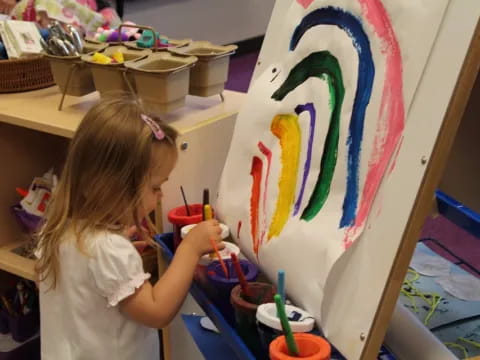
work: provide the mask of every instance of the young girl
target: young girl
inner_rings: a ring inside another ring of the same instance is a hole
[[[148,235],[140,225],[155,208],[162,195],[161,187],[174,167],[177,159],[176,132],[155,118],[146,114],[135,100],[118,98],[100,102],[87,113],[72,140],[62,174],[47,212],[46,221],[39,235],[37,271],[39,275],[42,355],[42,360],[104,360],[159,359],[159,345],[157,329],[166,326],[176,314],[187,294],[197,262],[202,255],[212,251],[210,239],[221,242],[219,224],[214,219],[197,225],[181,243],[169,268],[153,287],[147,280],[150,275],[144,272],[141,257],[125,235],[134,225],[145,239]]]

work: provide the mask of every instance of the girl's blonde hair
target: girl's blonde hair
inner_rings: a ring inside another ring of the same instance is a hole
[[[160,145],[166,156],[176,156],[176,131],[153,116],[149,115],[160,127],[166,137],[158,141],[153,134],[151,129],[141,117],[145,112],[136,99],[122,95],[115,98],[103,100],[90,109],[80,124],[71,142],[62,173],[47,210],[44,224],[39,234],[38,250],[41,256],[36,265],[36,270],[40,280],[51,279],[51,289],[56,287],[59,269],[59,249],[62,236],[68,228],[73,229],[77,239],[77,246],[84,254],[88,253],[82,233],[86,230],[107,230],[121,233],[127,224],[134,224],[141,230],[141,220],[137,211],[141,201],[142,188],[147,180],[152,164],[152,144]]]

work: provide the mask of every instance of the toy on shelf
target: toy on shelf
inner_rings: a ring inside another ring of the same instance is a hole
[[[112,29],[107,26],[103,27],[99,27],[93,38],[95,40],[101,42],[119,42],[134,41],[140,38],[141,34],[138,32],[139,28],[133,27],[137,24],[130,22],[125,22],[124,24],[132,25],[127,28],[124,28],[119,39],[118,29]]]
[[[96,63],[101,64],[112,64],[116,63],[120,64],[124,62],[124,56],[122,52],[118,50],[119,51],[116,51],[110,56],[97,52],[93,54],[91,60]]]
[[[57,183],[57,176],[53,173],[53,169],[51,169],[41,177],[34,178],[28,190],[23,189],[19,187],[15,191],[24,198],[20,202],[12,207],[12,211],[19,222],[26,231],[33,234],[38,228],[44,215],[46,208],[51,197],[52,192]]]
[[[136,42],[136,46],[140,47],[141,48],[153,48],[154,46],[155,37],[154,35],[156,35],[157,43],[157,48],[174,46],[170,44],[169,39],[165,36],[160,35],[157,31],[156,34],[155,34],[150,30],[144,30],[140,37]]]

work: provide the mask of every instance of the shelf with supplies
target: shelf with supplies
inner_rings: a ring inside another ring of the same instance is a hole
[[[0,122],[6,123],[68,138],[72,138],[83,116],[87,111],[100,97],[97,92],[81,97],[70,97],[66,99],[62,111],[57,110],[61,97],[57,86],[24,93],[6,94],[2,95],[2,100],[0,104]],[[206,122],[211,122],[223,117],[238,113],[246,94],[232,91],[223,91],[224,101],[218,96],[203,98],[188,95],[185,107],[161,116],[166,121],[176,128],[181,134],[193,127],[200,126]]]
[[[0,269],[34,281],[34,261],[11,252],[26,241],[26,236],[11,213],[11,206],[21,200],[14,190],[18,187],[27,188],[34,177],[39,176],[52,167],[57,174],[60,172],[69,143],[85,113],[100,98],[97,92],[81,97],[67,97],[63,109],[59,112],[58,105],[62,96],[57,86],[44,89],[20,93],[4,94],[0,103],[0,159],[4,167],[0,179]],[[186,106],[167,114],[162,115],[162,119],[178,130],[180,134],[178,143],[189,141],[189,149],[181,154],[184,158],[181,163],[187,168],[193,162],[198,162],[195,156],[198,138],[202,137],[216,157],[226,156],[235,118],[243,103],[246,94],[225,90],[223,94],[223,102],[220,96],[203,98],[192,96],[187,97]],[[205,176],[206,186],[214,187],[210,182],[215,182],[219,179],[213,176]],[[176,201],[167,195],[162,203],[166,202],[165,208]],[[225,134],[224,140],[212,141],[220,134]],[[223,160],[219,158],[217,164],[221,164]],[[179,177],[184,172],[179,170]]]

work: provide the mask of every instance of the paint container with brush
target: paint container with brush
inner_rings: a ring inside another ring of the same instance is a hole
[[[324,338],[312,334],[304,333],[294,333],[294,338],[298,348],[299,356],[292,356],[289,352],[285,336],[279,336],[270,344],[269,355],[271,360],[292,360],[296,359],[311,360],[329,360],[331,355],[331,346]]]
[[[231,302],[234,310],[235,318],[235,325],[239,335],[254,354],[259,360],[262,355],[262,347],[256,324],[256,313],[259,306],[266,303],[272,303],[277,288],[274,285],[266,283],[255,282],[248,284],[248,294],[244,293],[240,285],[238,285],[231,291]]]
[[[175,250],[181,242],[181,231],[182,227],[192,224],[197,224],[201,222],[203,217],[203,204],[188,204],[188,209],[184,206],[180,206],[173,209],[169,211],[168,216],[169,222],[173,225],[174,245]]]
[[[217,259],[212,254],[208,254],[201,257],[194,274],[194,280],[205,290],[208,288],[207,267]],[[230,259],[231,254],[233,253],[238,256],[240,252],[239,247],[232,243],[224,241],[225,248],[219,251],[221,257],[224,260]],[[185,238],[191,229],[196,226],[196,224],[187,225],[181,228],[181,239]],[[224,224],[220,224],[221,230],[222,230],[221,235],[222,240],[226,240],[229,236],[229,228]]]
[[[227,278],[224,272],[219,261],[212,262],[206,269],[207,284],[206,289],[207,294],[220,311],[231,325],[235,325],[235,320],[234,311],[230,300],[231,290],[240,283],[239,277],[229,256],[224,260],[228,270],[228,276]],[[258,267],[254,264],[246,260],[240,260],[239,262],[243,274],[247,282],[255,281],[258,275]]]
[[[277,314],[276,303],[267,303],[259,306],[256,314],[257,328],[262,346],[263,353],[268,356],[270,343],[275,339],[283,334],[281,322]],[[313,330],[315,323],[314,319],[312,315],[300,308],[290,305],[285,305],[285,309],[289,324],[293,333],[308,333]]]

